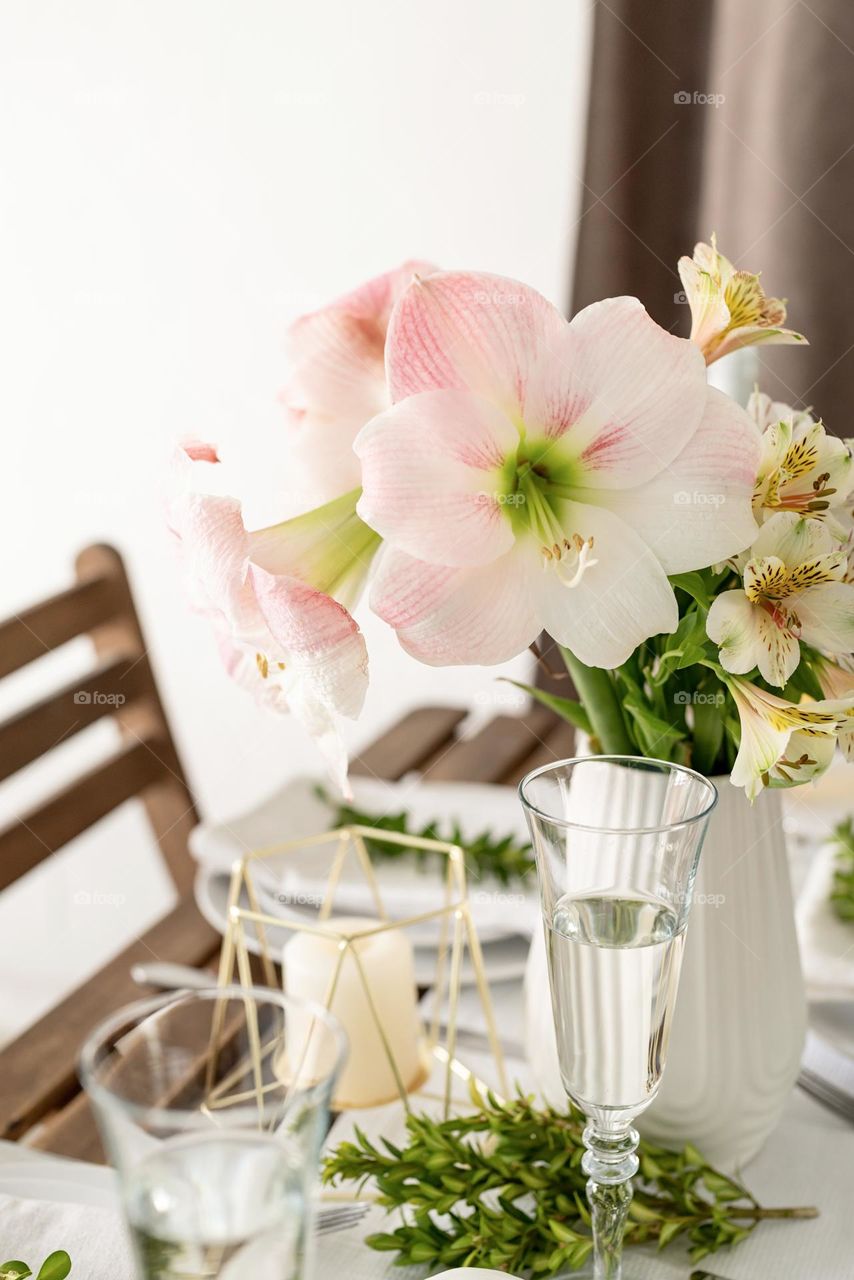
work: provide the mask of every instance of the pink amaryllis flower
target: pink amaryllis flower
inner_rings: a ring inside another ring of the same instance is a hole
[[[273,711],[291,711],[317,742],[336,784],[347,793],[347,756],[337,717],[358,717],[368,684],[367,655],[364,639],[348,610],[329,593],[334,589],[348,590],[367,571],[372,547],[363,563],[353,540],[347,540],[346,513],[324,509],[253,533],[246,530],[238,500],[200,491],[188,474],[196,467],[219,462],[214,448],[193,443],[178,459],[178,469],[184,471],[183,482],[169,506],[169,523],[178,540],[196,609],[210,618],[227,672]],[[336,520],[341,537],[325,537]],[[352,522],[361,526],[353,511]]]
[[[424,277],[436,270],[430,263],[412,259],[393,270],[376,277],[323,308],[298,318],[289,329],[288,348],[291,374],[282,394],[291,433],[291,461],[298,466],[311,487],[313,500],[323,502],[360,486],[360,467],[351,447],[360,427],[389,405],[384,360],[386,334],[393,307],[416,275]]]
[[[543,628],[587,665],[617,667],[645,638],[677,628],[677,603],[667,575],[710,565],[742,550],[757,533],[750,505],[760,456],[758,430],[741,408],[707,385],[704,361],[696,346],[659,328],[635,298],[615,298],[587,307],[569,323],[537,292],[517,282],[480,274],[439,273],[410,286],[391,317],[385,358],[393,406],[373,419],[356,438],[364,489],[357,511],[387,542],[372,595],[373,609],[396,629],[403,647],[422,661],[436,665],[502,662],[526,648]]]

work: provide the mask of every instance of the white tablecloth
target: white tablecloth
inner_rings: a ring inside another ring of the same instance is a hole
[[[792,1095],[781,1123],[762,1151],[742,1174],[745,1183],[765,1207],[817,1205],[821,1215],[817,1220],[762,1223],[746,1241],[733,1250],[719,1252],[703,1264],[731,1280],[851,1280],[854,1275],[854,1235],[851,1228],[854,1205],[854,1127],[797,1090]],[[387,1230],[395,1221],[376,1208],[357,1230],[327,1237],[321,1241],[317,1280],[375,1280],[412,1280],[425,1274],[423,1270],[393,1267],[393,1254],[373,1253],[361,1241],[370,1231]],[[633,1249],[632,1280],[686,1280],[692,1268],[686,1250],[675,1243],[662,1254]],[[370,1136],[384,1134],[393,1140],[403,1132],[402,1118],[386,1110],[341,1116],[329,1136],[333,1144],[350,1136],[354,1121]],[[524,1080],[524,1065],[510,1062],[512,1074]]]
[[[854,1127],[801,1093],[794,1091],[780,1126],[744,1173],[744,1180],[764,1206],[816,1204],[822,1215],[815,1221],[764,1223],[736,1250],[719,1252],[707,1265],[732,1280],[846,1280],[854,1278],[854,1236],[851,1229],[854,1204]],[[318,1246],[316,1280],[409,1280],[420,1280],[425,1271],[393,1267],[393,1254],[372,1252],[362,1240],[371,1231],[388,1229],[390,1218],[375,1208],[357,1229],[323,1237]],[[90,1208],[72,1211],[76,1232],[97,1236],[97,1248],[81,1270],[79,1250],[75,1272],[80,1280],[115,1280],[127,1273],[107,1247],[107,1217]],[[354,1122],[370,1135],[400,1136],[403,1131],[402,1109],[390,1107],[340,1116],[329,1136],[333,1145],[351,1135]],[[638,1280],[685,1280],[691,1270],[686,1253],[674,1244],[663,1255],[632,1251]],[[59,1235],[47,1230],[43,1242],[33,1238],[30,1222],[23,1225],[29,1255],[67,1246],[68,1226],[60,1223]],[[17,1240],[14,1214],[5,1200],[0,1226],[4,1256],[20,1256],[24,1241]],[[46,1158],[7,1143],[0,1143],[0,1166],[18,1161],[24,1175],[26,1163]],[[510,1061],[511,1076],[524,1080],[524,1065]],[[485,1060],[468,1055],[471,1064],[488,1076]],[[49,1205],[47,1219],[63,1211],[60,1206]],[[97,1232],[91,1230],[96,1215],[100,1221]],[[94,1172],[87,1165],[87,1182]]]

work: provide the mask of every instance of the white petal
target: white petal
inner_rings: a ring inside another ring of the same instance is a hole
[[[854,585],[833,582],[821,584],[806,589],[799,594],[795,602],[795,608],[801,623],[803,639],[809,644],[834,655],[850,654],[854,649]]]
[[[732,784],[744,788],[749,799],[753,800],[763,786],[763,778],[785,752],[792,730],[788,728],[775,728],[768,720],[757,713],[732,685],[731,687],[740,714],[741,740],[731,776]]]
[[[832,536],[825,526],[817,520],[805,518],[794,512],[778,512],[763,524],[751,547],[751,557],[756,558],[778,557],[792,568],[806,560],[833,552],[835,546]]]
[[[273,652],[268,655],[272,661],[281,661],[296,681],[309,689],[313,697],[329,709],[352,718],[358,716],[363,703],[368,681],[367,656],[365,643],[357,625],[346,609],[324,594],[293,578],[271,574],[253,565],[250,572],[260,608],[275,644]]]
[[[771,769],[769,781],[772,787],[791,787],[813,781],[824,773],[833,761],[837,743],[834,735],[822,734],[809,734],[802,731],[796,731],[791,734],[784,755]]]
[[[729,324],[730,317],[720,280],[716,278],[716,267],[706,259],[703,266],[684,255],[678,262],[679,275],[690,307],[692,319],[691,340],[702,349],[712,342]],[[707,266],[712,269],[703,269]]]
[[[672,336],[653,321],[636,298],[614,298],[590,305],[575,316],[567,330],[543,353],[538,375],[531,379],[525,422],[531,432],[541,428],[573,453],[579,485],[594,488],[630,488],[651,479],[676,458],[699,427],[708,391],[703,357],[692,342]]]
[[[503,413],[488,401],[464,391],[432,391],[407,398],[373,420],[361,431],[355,446],[363,468],[363,492],[357,508],[362,519],[397,548],[423,560],[454,566],[484,564],[507,552],[515,541],[508,506],[502,505],[502,464],[518,445],[518,433]]]
[[[746,674],[757,667],[765,680],[779,687],[784,686],[798,665],[800,654],[799,642],[784,625],[779,625],[761,605],[752,603],[742,591],[737,589],[723,593],[714,600],[707,617],[707,635],[721,646],[719,657],[723,669],[733,674]]]
[[[532,587],[539,567],[539,558],[518,547],[486,567],[456,568],[426,564],[400,552],[387,549],[383,554],[372,590],[371,605],[374,611],[396,630],[401,646],[426,665],[493,665],[507,660],[524,651],[542,629],[534,608]]]
[[[746,412],[727,396],[709,386],[704,414],[698,429],[675,458],[652,479],[634,488],[599,490],[592,494],[590,500],[606,506],[633,528],[653,550],[669,574],[708,567],[744,550],[756,535],[757,526],[752,513],[752,496],[759,462],[760,444],[756,429]]]
[[[309,685],[299,684],[289,691],[288,700],[290,710],[310,736],[324,760],[332,780],[344,797],[352,799],[352,789],[348,781],[348,752],[339,726],[327,703],[318,697]]]
[[[568,502],[562,517],[567,533],[594,539],[591,563],[575,587],[565,586],[553,567],[540,568],[534,579],[539,612],[546,630],[560,644],[569,648],[581,661],[590,666],[613,668],[627,660],[638,644],[656,634],[673,632],[679,623],[676,597],[656,556],[630,527],[605,509]]]
[[[724,592],[714,600],[708,614],[706,626],[708,637],[720,647],[719,658],[724,669],[734,674],[748,674],[758,663],[758,630],[755,617],[755,607],[740,588]]]

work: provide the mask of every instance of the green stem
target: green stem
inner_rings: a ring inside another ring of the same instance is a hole
[[[587,667],[566,648],[560,647],[561,653],[580,699],[588,714],[594,733],[604,753],[615,755],[633,755],[637,753],[628,732],[619,700],[609,671],[603,668]]]

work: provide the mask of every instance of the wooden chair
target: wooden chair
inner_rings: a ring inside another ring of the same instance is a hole
[[[181,899],[164,919],[0,1053],[0,1137],[14,1138],[30,1132],[34,1145],[52,1145],[50,1115],[79,1091],[74,1066],[82,1034],[106,1013],[141,994],[128,974],[132,963],[156,957],[198,965],[209,961],[220,940],[199,914],[190,895],[194,869],[186,838],[199,819],[157,688],[121,555],[111,547],[95,544],[78,555],[74,586],[0,623],[0,679],[81,635],[93,640],[94,668],[0,723],[0,781],[5,780],[100,719],[108,716],[120,727],[121,745],[112,755],[15,820],[0,835],[0,891],[124,803],[137,796],[144,804],[155,838]]]
[[[0,780],[5,779],[95,721],[108,715],[120,725],[122,749],[0,833],[0,890],[129,799],[139,797],[145,805],[156,838],[181,897],[176,908],[0,1053],[0,1137],[20,1139],[35,1147],[90,1160],[104,1159],[90,1109],[76,1076],[75,1063],[81,1041],[97,1021],[142,993],[129,974],[133,964],[155,958],[208,967],[218,952],[221,938],[201,917],[190,894],[193,870],[186,839],[198,817],[158,693],[121,556],[109,546],[92,546],[78,556],[76,585],[0,625],[0,677],[6,676],[82,634],[91,635],[98,664],[86,678],[76,680],[0,725]],[[572,753],[573,730],[539,704],[519,716],[500,715],[474,733],[468,732],[464,710],[430,706],[412,710],[351,762],[351,773],[394,781],[416,772],[431,780],[514,783],[529,769]]]

